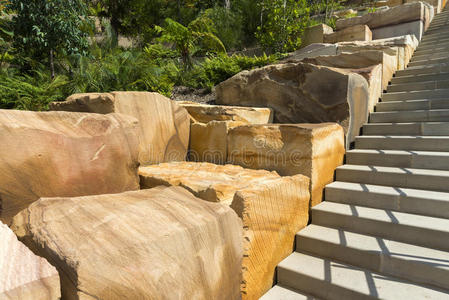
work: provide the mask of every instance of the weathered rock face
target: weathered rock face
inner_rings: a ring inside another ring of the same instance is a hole
[[[271,123],[273,119],[273,114],[271,109],[267,108],[240,107],[236,106],[226,106],[212,105],[200,104],[192,102],[178,102],[179,105],[185,108],[194,120],[199,123],[207,123],[213,121],[235,121],[256,124],[262,124]]]
[[[49,260],[57,269],[61,278],[62,299],[68,299],[211,299],[239,299],[239,285],[241,277],[242,244],[241,239],[241,223],[234,211],[223,205],[203,201],[195,197],[185,189],[178,187],[158,187],[153,189],[115,194],[74,198],[56,198],[40,199],[15,217],[12,228],[23,242]]]
[[[284,59],[279,62],[281,63],[294,62],[298,62],[305,58],[311,58],[319,56],[330,55],[337,55],[337,50],[338,46],[333,44],[315,43],[308,46],[291,53]]]
[[[95,195],[93,194],[115,193],[139,189],[139,178],[137,173],[138,161],[138,122],[134,118],[118,114],[103,115],[80,113],[56,112],[34,112],[7,110],[0,110],[0,150],[0,188],[1,210],[0,219],[7,224],[14,215],[27,206],[41,197]]]
[[[330,34],[324,36],[324,43],[335,43],[345,41],[372,41],[372,33],[368,26],[364,25],[356,25],[354,26],[345,28],[341,30],[334,33]]]
[[[240,126],[230,130],[228,140],[228,161],[246,168],[276,171],[281,175],[286,176],[301,174],[311,178],[311,206],[318,205],[322,200],[323,190],[325,186],[333,181],[335,169],[342,164],[345,152],[343,128],[337,124],[331,123],[324,123],[320,124],[296,124],[292,125],[278,124]]]
[[[289,177],[281,177],[276,173],[263,170],[250,170],[237,166],[228,165],[222,166],[205,163],[174,162],[157,166],[141,167],[140,171],[142,188],[146,188],[161,185],[179,185],[185,187],[195,195],[207,201],[224,203],[230,205],[242,219],[244,231],[243,239],[244,247],[243,263],[242,298],[247,299],[258,299],[272,286],[275,268],[278,263],[292,252],[295,233],[306,226],[308,221],[309,193],[309,179],[301,175]]]
[[[103,93],[75,94],[69,97],[63,102],[55,102],[50,105],[52,110],[67,111],[78,111],[105,114],[113,112],[120,113],[132,116],[139,120],[139,132],[141,137],[139,162],[142,164],[152,164],[171,161],[182,161],[186,158],[189,140],[190,124],[189,116],[187,111],[173,101],[157,93],[141,92],[115,92],[111,93]]]
[[[379,50],[384,52],[389,55],[397,57],[397,69],[400,70],[404,69],[408,64],[414,52],[418,45],[418,41],[414,35],[407,35],[405,36],[397,37],[393,38],[383,39],[374,40],[370,42],[362,42],[358,41],[352,42],[346,42],[338,43],[338,53],[351,53],[364,51],[369,50]]]
[[[217,101],[221,104],[250,106],[269,107],[275,111],[274,118],[277,123],[310,123],[337,122],[343,126],[347,135],[347,145],[352,142],[359,133],[360,128],[367,121],[369,105],[369,84],[363,76],[347,70],[320,66],[304,63],[287,63],[268,66],[250,71],[244,71],[238,74],[217,86],[216,90],[217,96]]]
[[[378,50],[368,50],[352,53],[344,53],[344,52],[334,56],[322,56],[304,59],[303,62],[312,64],[338,68],[361,69],[370,67],[378,64],[382,64],[382,90],[386,90],[390,81],[397,69],[397,57],[395,56],[389,55],[382,51]]]
[[[393,76],[395,68],[395,59],[392,57],[387,55],[380,51],[367,51],[351,54],[344,53],[336,56],[322,56],[310,59],[304,59],[303,62],[318,65],[341,68],[348,68],[352,71],[361,75],[369,82],[369,111],[373,112],[374,108],[381,96],[383,90],[387,88],[389,82]]]
[[[337,30],[340,30],[357,25],[367,25],[371,30],[378,28],[387,26],[400,24],[418,20],[425,20],[426,16],[425,7],[423,3],[417,2],[419,3],[412,3],[398,6],[391,8],[387,10],[383,10],[371,13],[361,16],[350,18],[337,20],[336,25]]]
[[[23,244],[19,242],[13,232],[4,224],[0,222],[0,299],[11,299],[32,300],[39,299],[54,300],[59,299],[60,295],[59,277],[56,269],[43,258],[35,255]]]
[[[325,24],[319,24],[317,25],[306,28],[304,35],[302,39],[302,46],[307,46],[316,43],[323,43],[324,41],[325,36],[333,33],[333,28]]]
[[[231,121],[213,121],[206,123],[195,123],[191,124],[191,135],[189,149],[189,160],[197,162],[208,162],[218,164],[222,164],[226,163],[227,157],[227,137],[229,129],[240,125],[247,124],[247,122]]]

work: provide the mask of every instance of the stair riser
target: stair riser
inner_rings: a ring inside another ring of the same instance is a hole
[[[440,59],[427,59],[416,61],[410,62],[408,65],[408,67],[425,66],[425,65],[434,64],[439,64],[443,63],[444,64],[449,63],[449,59],[447,58],[442,58]]]
[[[354,165],[366,165],[390,167],[406,168],[425,169],[445,170],[449,170],[449,157],[445,156],[415,155],[404,155],[382,154],[353,153],[348,153],[346,156],[346,163]]]
[[[428,49],[421,49],[418,47],[416,51],[415,49],[414,55],[430,55],[436,53],[438,54],[447,52],[447,47],[443,46],[434,47],[433,49],[429,47]]]
[[[434,176],[429,175],[411,174],[405,172],[399,174],[397,173],[371,172],[337,169],[336,174],[336,179],[340,181],[356,183],[363,183],[368,184],[390,186],[394,187],[411,188],[436,191],[449,192],[449,177],[436,175]]]
[[[393,256],[383,255],[377,252],[365,251],[353,248],[349,248],[344,245],[344,240],[339,244],[330,243],[307,237],[302,237],[299,233],[297,236],[297,251],[307,253],[337,260],[360,267],[369,269],[373,271],[413,281],[419,283],[428,284],[447,289],[449,286],[449,271],[442,270],[429,265],[403,259],[399,256]]]
[[[440,111],[436,110],[437,111],[407,111],[395,113],[385,112],[372,113],[370,116],[370,123],[384,123],[397,122],[401,123],[410,122],[440,122],[449,121],[449,111],[444,110]]]
[[[449,201],[440,201],[430,198],[424,198],[410,197],[406,195],[392,195],[363,191],[358,191],[326,187],[325,192],[325,197],[326,201],[352,205],[365,206],[375,208],[385,209],[407,213],[417,214],[434,217],[445,218],[449,218]],[[424,202],[427,205],[423,205]]]
[[[415,52],[415,53],[419,55],[420,52],[423,51],[429,51],[429,52],[433,50],[437,52],[445,51],[449,46],[449,40],[447,41],[443,41],[438,43],[432,42],[434,43],[422,44],[420,45]]]
[[[440,89],[438,90],[413,91],[408,92],[388,93],[382,95],[382,101],[397,101],[418,100],[422,100],[441,99],[445,99],[449,100],[449,89]]]
[[[324,280],[319,280],[309,276],[279,267],[277,268],[277,280],[279,285],[285,286],[314,296],[319,298],[333,300],[339,300],[343,299],[354,300],[372,300],[375,298],[335,285]],[[332,289],[332,293],[327,292]],[[285,299],[277,299],[281,300]]]
[[[423,136],[449,136],[449,128],[448,124],[440,123],[431,124],[421,123],[415,123],[413,124],[390,124],[386,125],[382,124],[371,124],[363,126],[363,135],[387,135],[416,136],[414,135]]]
[[[376,112],[385,112],[402,111],[425,110],[445,109],[449,109],[449,100],[437,100],[421,101],[417,101],[397,102],[391,101],[393,102],[381,102],[376,105]]]
[[[417,67],[419,68],[401,70],[396,72],[396,77],[408,76],[423,75],[434,75],[444,73],[449,73],[449,64],[437,64],[437,65],[425,67]]]
[[[442,89],[448,89],[449,87],[449,79],[444,81],[423,82],[419,83],[417,82],[409,84],[401,84],[388,86],[387,91],[390,92],[403,92],[412,90],[417,91],[421,90]]]
[[[427,229],[415,226],[410,226],[398,224],[395,224],[394,216],[393,214],[391,222],[384,222],[367,219],[355,216],[349,216],[312,209],[312,220],[313,224],[328,227],[341,229],[362,234],[371,235],[393,240],[445,251],[449,251],[449,236],[448,232]],[[388,214],[388,210],[384,213]]]
[[[434,139],[397,139],[393,138],[383,139],[370,139],[356,138],[355,145],[355,149],[392,150],[398,150],[421,151],[440,151],[442,152],[449,151],[449,139],[440,139],[442,140]]]
[[[391,82],[393,85],[396,84],[418,83],[422,82],[431,81],[449,81],[449,73],[444,73],[440,74],[434,74],[422,75],[408,76],[396,77],[392,78]]]

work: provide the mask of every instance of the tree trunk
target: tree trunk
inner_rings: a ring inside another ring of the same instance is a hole
[[[50,63],[51,77],[52,81],[55,77],[55,73],[54,62],[54,54],[53,49],[50,49]]]

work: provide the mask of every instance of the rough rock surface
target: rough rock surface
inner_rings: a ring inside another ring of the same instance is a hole
[[[15,217],[12,228],[21,240],[56,266],[61,278],[62,299],[239,299],[239,287],[241,275],[242,246],[241,237],[241,223],[234,211],[223,205],[203,201],[195,197],[185,189],[178,187],[158,187],[153,189],[116,194],[70,198],[44,198],[34,203]]]
[[[244,107],[236,106],[226,106],[214,105],[200,104],[192,102],[178,102],[178,104],[185,108],[193,119],[197,122],[202,123],[207,123],[213,121],[236,121],[254,124],[262,124],[271,123],[273,119],[273,114],[271,109],[267,108]]]
[[[378,11],[361,16],[356,17],[352,18],[342,19],[337,20],[336,25],[337,30],[340,30],[357,25],[367,25],[371,30],[377,28],[405,23],[418,20],[426,20],[426,12],[427,8],[421,1],[416,3],[411,3],[398,6],[385,10]],[[430,23],[430,20],[425,21]]]
[[[0,110],[0,131],[4,133],[0,135],[0,194],[1,212],[0,219],[8,225],[13,215],[41,197],[68,196],[78,196],[109,193],[117,193],[129,190],[135,190],[139,188],[139,179],[137,171],[138,163],[138,124],[136,119],[128,116],[117,114],[103,115],[95,114],[60,112],[37,112],[6,110]]]
[[[311,178],[311,206],[318,205],[322,200],[323,190],[325,186],[333,181],[335,169],[342,164],[345,152],[343,128],[336,123],[323,123],[321,124],[294,124],[290,125],[284,124],[254,125],[239,126],[230,130],[228,140],[229,163],[240,165],[246,168],[276,171],[283,176],[289,176],[297,174],[301,174]]]
[[[59,277],[56,269],[43,258],[35,255],[23,244],[18,240],[14,233],[4,224],[0,222],[0,300],[9,299],[33,300],[37,299],[54,300],[59,299],[60,295]]]
[[[191,124],[191,133],[188,156],[190,161],[201,162],[208,162],[218,164],[224,164],[227,160],[227,138],[229,129],[241,125],[246,124],[249,122],[231,121],[212,121],[207,123],[195,123]]]
[[[54,110],[87,112],[105,114],[113,112],[120,113],[132,116],[139,120],[139,130],[141,138],[139,160],[141,164],[151,164],[172,161],[182,161],[186,158],[189,140],[190,124],[189,116],[187,111],[173,101],[157,93],[141,92],[115,92],[111,93],[101,93],[75,94],[69,97],[63,102],[55,102],[51,104],[51,109]]]
[[[288,56],[284,59],[279,62],[280,63],[294,62],[298,62],[305,58],[311,58],[319,56],[330,55],[336,55],[338,46],[334,44],[320,43],[315,43],[308,46],[288,54]]]
[[[333,33],[333,28],[325,24],[319,24],[317,25],[306,28],[302,40],[302,45],[303,47],[316,43],[323,43],[326,36]]]
[[[243,299],[258,299],[272,286],[275,268],[278,263],[292,252],[295,233],[306,226],[308,221],[309,193],[309,179],[301,175],[286,177],[281,177],[276,173],[263,170],[250,170],[237,166],[228,165],[222,166],[205,163],[174,162],[157,166],[141,167],[140,171],[142,188],[146,188],[159,185],[179,185],[189,189],[192,193],[205,200],[229,204],[242,219],[244,231],[243,240],[244,245],[243,266],[243,278],[241,287]]]
[[[324,43],[335,43],[345,41],[372,41],[372,33],[368,26],[364,25],[356,25],[354,26],[345,28],[341,30],[331,34],[325,35],[324,39]]]
[[[360,128],[367,121],[369,109],[369,85],[364,77],[349,70],[320,66],[304,63],[287,63],[268,66],[250,71],[244,71],[238,74],[217,86],[216,90],[219,104],[265,107],[271,107],[274,111],[274,118],[277,123],[310,123],[337,122],[343,126],[347,135],[347,145],[352,142],[359,133]]]

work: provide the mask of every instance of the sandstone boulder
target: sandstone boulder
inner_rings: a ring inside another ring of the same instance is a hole
[[[142,164],[151,164],[170,161],[182,161],[186,158],[189,140],[190,124],[189,116],[186,110],[178,105],[173,101],[157,93],[141,92],[114,92],[112,93],[101,93],[75,94],[69,97],[63,102],[55,102],[50,105],[52,110],[63,111],[89,112],[94,113],[106,114],[114,112],[133,116],[139,120],[139,130],[141,138],[139,162]]]
[[[237,166],[228,165],[222,166],[205,163],[174,162],[156,166],[140,167],[142,189],[160,185],[177,185],[185,187],[195,195],[207,201],[224,203],[231,206],[242,219],[244,231],[243,238],[244,247],[243,264],[243,278],[241,286],[243,299],[258,299],[272,286],[276,264],[292,253],[295,233],[306,226],[308,221],[309,193],[309,179],[301,175],[289,177],[280,177],[277,173],[263,170],[250,170]]]
[[[0,150],[0,200],[1,206],[0,219],[8,224],[13,215],[41,197],[66,196],[78,196],[109,193],[115,193],[139,189],[139,178],[137,173],[138,161],[138,121],[128,116],[117,114],[104,115],[80,113],[58,112],[37,112],[6,110],[0,110]]]
[[[347,147],[353,141],[368,118],[370,94],[368,82],[364,77],[350,70],[344,69],[332,68],[304,63],[287,63],[283,64],[272,65],[249,71],[244,71],[218,85],[216,89],[218,104],[266,107],[273,108],[275,123],[310,123],[337,122],[344,127],[347,137]]]
[[[253,124],[262,124],[271,123],[273,119],[273,114],[271,109],[267,108],[258,108],[248,107],[230,106],[210,105],[191,102],[178,102],[178,104],[186,109],[190,115],[196,122],[203,123],[207,123],[213,121],[235,121]]]
[[[320,24],[306,28],[304,35],[302,39],[302,45],[303,47],[316,43],[323,43],[324,41],[325,36],[326,36],[333,33],[333,28],[325,24]]]
[[[51,265],[43,258],[35,255],[23,244],[19,241],[13,232],[4,224],[0,222],[0,299],[5,300],[55,300],[60,298],[59,276],[55,268]]]
[[[362,51],[350,53],[343,52],[337,55],[331,56],[320,56],[313,58],[301,60],[304,62],[319,65],[340,68],[358,69],[365,68],[379,64],[382,64],[382,90],[386,90],[390,81],[397,70],[397,57],[386,53],[384,51],[376,50],[365,50],[367,51]]]
[[[190,161],[199,162],[208,162],[218,164],[222,164],[226,163],[227,157],[227,137],[229,129],[240,125],[247,124],[246,122],[230,121],[213,121],[206,123],[195,123],[191,124],[191,133],[188,156]]]
[[[319,56],[330,55],[336,55],[338,46],[333,44],[315,43],[291,53],[284,59],[280,61],[280,63],[293,62],[298,62],[305,58],[311,58]]]
[[[15,217],[12,228],[18,236],[26,245],[46,258],[56,267],[61,278],[61,292],[64,299],[239,299],[239,287],[241,276],[242,244],[241,237],[242,232],[241,223],[234,211],[223,205],[200,200],[181,187],[158,187],[153,189],[116,194],[70,198],[44,198],[34,203]]]
[[[337,30],[340,30],[357,25],[367,25],[371,30],[382,27],[399,24],[406,23],[418,20],[424,21],[426,17],[425,7],[423,3],[419,2],[415,3],[411,3],[393,7],[387,10],[378,11],[364,15],[351,18],[337,20],[336,25]]]
[[[331,34],[325,35],[324,39],[324,43],[334,43],[346,41],[372,41],[372,33],[368,26],[364,25],[356,25],[354,26],[345,28],[339,31],[335,32]]]
[[[229,163],[240,165],[246,168],[276,171],[283,176],[289,176],[297,174],[301,174],[311,178],[311,206],[318,205],[322,200],[323,190],[325,186],[333,181],[335,169],[342,164],[345,152],[343,128],[336,123],[322,123],[320,124],[300,124],[288,125],[284,124],[250,125],[236,127],[230,130],[228,140],[228,159]]]

